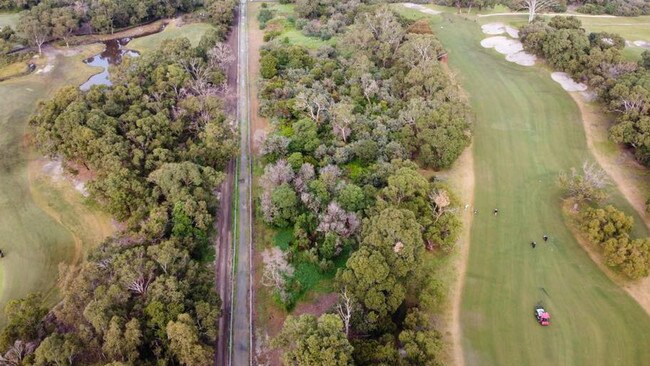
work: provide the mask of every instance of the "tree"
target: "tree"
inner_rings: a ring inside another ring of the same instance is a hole
[[[343,188],[339,193],[337,200],[341,206],[344,210],[354,212],[359,211],[365,208],[366,204],[366,198],[364,192],[362,188],[356,185],[352,184],[346,184]]]
[[[35,365],[40,366],[53,365],[72,365],[76,356],[84,350],[74,334],[67,334],[53,333],[43,340],[35,352]]]
[[[4,355],[0,355],[0,364],[4,366],[18,366],[23,365],[23,360],[29,356],[36,350],[37,344],[33,342],[25,342],[20,340],[16,340],[9,348]]]
[[[261,283],[265,286],[270,287],[277,292],[282,302],[286,304],[289,298],[288,288],[287,287],[289,280],[293,277],[294,269],[288,262],[286,253],[277,247],[265,249],[262,253],[262,259],[264,264],[264,268]]]
[[[278,72],[277,67],[277,58],[270,54],[265,54],[260,60],[260,72],[263,78],[270,79],[276,76]]]
[[[606,188],[609,186],[609,179],[604,171],[593,163],[585,162],[582,166],[582,173],[575,168],[571,168],[570,173],[562,172],[558,177],[558,185],[565,190],[566,197],[574,198],[580,201],[587,201],[598,202],[604,200],[607,196]]]
[[[177,321],[170,321],[166,329],[170,345],[170,350],[180,364],[185,365],[207,366],[213,364],[213,354],[210,349],[199,342],[199,338],[198,331],[192,318],[189,314],[180,314]]]
[[[402,280],[398,279],[392,271],[390,265],[385,257],[378,249],[365,246],[363,246],[353,253],[346,263],[346,268],[337,272],[337,279],[342,286],[347,288],[353,298],[358,301],[363,308],[363,323],[355,325],[357,329],[368,332],[377,330],[385,326],[384,322],[388,322],[388,316],[398,309],[406,297],[406,289]]]
[[[91,7],[92,14],[91,19],[91,23],[94,28],[103,32],[107,32],[114,33],[114,26],[115,18],[119,10],[118,3],[111,0],[92,0]]]
[[[284,350],[283,359],[285,364],[300,366],[346,366],[352,364],[352,348],[343,330],[344,326],[342,321],[337,315],[329,314],[322,315],[318,318],[310,314],[305,314],[298,317],[288,316],[279,335],[272,341],[273,347],[280,347]]]
[[[0,349],[6,349],[17,340],[30,341],[37,339],[40,327],[40,323],[47,313],[47,309],[43,304],[42,294],[32,293],[23,298],[10,300],[7,304],[4,310],[7,323],[0,334]]]
[[[438,358],[443,346],[440,335],[436,331],[432,329],[425,314],[421,313],[416,307],[408,311],[404,324],[404,329],[399,335],[399,340],[405,355],[404,359],[406,365],[421,366],[437,366],[442,364]]]
[[[331,113],[332,115],[331,122],[334,134],[340,138],[344,142],[342,143],[347,143],[347,140],[351,132],[351,127],[354,123],[356,119],[352,111],[353,109],[353,105],[344,103],[337,103],[332,109]]]
[[[516,4],[518,5],[520,9],[528,11],[529,14],[528,21],[530,23],[534,20],[537,14],[538,13],[544,10],[552,7],[557,4],[557,0],[517,0]]]
[[[353,298],[349,295],[346,287],[343,287],[339,293],[339,299],[336,305],[336,311],[339,316],[339,318],[343,321],[345,332],[346,337],[350,336],[349,335],[350,321],[355,310],[355,302]]]
[[[273,206],[276,213],[273,218],[273,224],[279,227],[287,227],[297,216],[299,212],[298,207],[298,198],[293,188],[289,184],[285,183],[271,191],[271,203]]]
[[[40,5],[22,14],[17,27],[18,32],[33,46],[37,46],[39,54],[42,54],[42,46],[51,36],[53,31],[50,22],[49,10],[45,8],[45,5]]]
[[[67,47],[69,47],[69,39],[78,28],[79,20],[73,9],[69,7],[61,7],[52,9],[51,19],[52,23],[52,35],[56,38],[64,39]]]
[[[591,241],[597,243],[602,243],[609,239],[618,237],[629,234],[634,224],[634,219],[611,205],[607,205],[604,209],[600,208],[588,208],[581,214],[582,230],[586,232]]]

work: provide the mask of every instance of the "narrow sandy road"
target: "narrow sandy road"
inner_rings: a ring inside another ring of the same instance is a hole
[[[226,168],[226,179],[222,184],[219,191],[220,199],[220,205],[216,225],[217,237],[215,241],[217,257],[215,264],[216,285],[217,291],[222,301],[222,315],[219,319],[218,327],[219,333],[215,355],[215,365],[229,365],[231,354],[231,333],[233,290],[233,261],[234,253],[233,210],[234,204],[235,184],[237,169],[236,159],[233,159]],[[230,92],[238,89],[239,72],[238,53],[234,53],[235,61],[228,66],[226,72],[228,79],[227,84]],[[226,91],[224,97],[226,114],[234,117],[238,121],[239,115],[237,94]],[[232,27],[226,42],[234,52],[238,49],[239,35],[239,12],[236,8]]]
[[[222,315],[219,319],[219,333],[215,358],[216,365],[227,365],[229,357],[229,349],[232,294],[231,276],[232,270],[232,245],[233,241],[232,222],[232,215],[234,176],[236,164],[233,160],[228,164],[226,180],[222,184],[220,191],[220,207],[217,222],[217,230],[218,236],[216,242],[218,257],[217,257],[215,274],[216,274],[217,291],[222,301]]]
[[[247,19],[247,7],[246,0],[241,0],[239,13],[238,72],[238,116],[240,128],[240,148],[238,188],[239,202],[237,224],[238,235],[236,244],[234,279],[234,294],[232,308],[231,337],[232,351],[229,365],[237,366],[252,365],[252,294],[251,290],[252,272],[252,242],[251,181],[249,95],[249,89],[247,69],[248,56]]]

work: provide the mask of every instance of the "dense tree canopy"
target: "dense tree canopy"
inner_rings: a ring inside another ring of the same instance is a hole
[[[63,300],[48,313],[34,295],[7,307],[9,324],[0,335],[0,345],[5,349],[13,344],[34,345],[30,352],[36,365],[71,364],[165,364],[212,365],[221,303],[214,289],[214,276],[210,250],[214,214],[218,200],[213,193],[225,174],[221,172],[236,152],[235,132],[223,109],[222,99],[227,46],[215,42],[220,37],[208,33],[197,48],[192,48],[187,39],[165,41],[160,51],[124,61],[112,74],[112,87],[96,86],[85,92],[72,87],[62,89],[50,100],[41,104],[30,122],[36,145],[46,155],[61,159],[68,169],[89,169],[93,177],[88,186],[89,195],[125,226],[125,230],[105,242],[89,254],[88,260],[78,266],[62,268],[59,288]]]
[[[597,244],[602,248],[607,265],[620,268],[627,276],[633,279],[644,277],[650,273],[650,239],[646,238],[640,239],[633,239],[629,236],[635,221],[631,217],[610,205],[603,208],[588,208],[581,214],[581,228],[585,233],[590,241]]]
[[[138,24],[157,19],[171,17],[179,13],[190,12],[202,6],[204,10],[201,14],[202,18],[212,23],[221,34],[225,33],[232,20],[236,2],[232,0],[151,0],[147,1],[125,0],[83,0],[79,1],[61,0],[28,1],[22,0],[0,0],[0,7],[16,8],[28,8],[21,15],[17,28],[22,37],[26,39],[30,45],[37,47],[39,52],[44,43],[53,39],[62,39],[67,45],[72,36],[78,32],[83,25],[88,25],[97,33],[112,33],[117,29]]]
[[[325,314],[318,318],[308,313],[296,318],[291,316],[286,319],[282,331],[274,340],[274,345],[284,349],[283,360],[286,365],[321,366],[321,365],[344,366],[352,364],[352,348],[343,330],[343,323],[337,315]]]
[[[430,320],[421,315],[419,325],[413,327],[405,323],[404,310],[434,303],[436,280],[424,264],[432,252],[441,255],[453,249],[461,225],[455,211],[458,204],[452,193],[433,176],[429,181],[419,172],[420,168],[443,169],[451,166],[471,140],[470,111],[458,87],[438,60],[444,49],[427,24],[412,27],[386,7],[367,8],[357,7],[352,24],[342,31],[336,47],[325,46],[314,52],[276,39],[263,46],[261,56],[260,112],[272,121],[272,131],[257,142],[266,164],[260,182],[259,210],[268,225],[293,230],[285,259],[299,267],[309,261],[325,271],[344,259],[345,266],[338,269],[335,282],[341,291],[336,317],[344,326],[354,348],[352,356],[356,364],[414,365],[435,363],[440,348],[435,331],[423,325]],[[285,307],[292,308],[294,297],[286,295],[300,288],[293,271],[274,272],[269,260],[264,273],[280,273],[281,285],[274,289]],[[297,2],[302,16],[322,19],[329,8],[322,2]],[[285,352],[286,364],[311,365],[312,360],[297,358],[297,351],[292,348]],[[295,318],[285,322],[285,328],[294,328]],[[281,335],[282,345],[289,345],[286,336]],[[298,353],[307,355],[316,346]]]

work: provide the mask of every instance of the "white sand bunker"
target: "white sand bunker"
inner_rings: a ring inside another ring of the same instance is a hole
[[[420,4],[408,3],[404,3],[403,5],[408,8],[418,10],[423,13],[432,15],[436,15],[441,13],[441,11],[430,9]]]
[[[566,91],[573,92],[578,91],[582,92],[587,90],[587,86],[584,84],[575,82],[567,73],[561,72],[553,72],[551,75],[552,79],[561,85]]]
[[[507,38],[503,36],[495,36],[486,38],[481,41],[481,45],[485,48],[495,48],[496,51],[505,55],[513,54],[519,52],[523,50],[523,46],[520,41]]]
[[[485,24],[481,26],[483,33],[490,35],[496,35],[501,34],[506,32],[506,27],[504,23],[500,23],[499,22],[495,23],[491,23]]]
[[[500,53],[506,55],[506,60],[510,62],[516,63],[522,66],[533,66],[536,61],[536,56],[523,51],[523,46],[520,41],[501,36],[495,36],[486,38],[481,41],[481,45],[485,48],[493,48]]]
[[[650,48],[650,42],[648,42],[641,40],[637,40],[633,42],[634,45],[638,47],[646,48]]]
[[[63,171],[62,162],[59,160],[51,160],[53,161],[49,161],[43,165],[42,169],[44,173],[52,178],[53,180],[58,181],[62,179],[63,175]]]
[[[52,64],[47,64],[44,68],[40,69],[35,72],[36,74],[47,73],[51,72],[54,67],[54,65]]]
[[[42,171],[52,179],[53,181],[58,182],[65,181],[66,179],[65,173],[62,165],[62,161],[57,159],[58,160],[50,160],[43,164]],[[74,188],[85,197],[89,197],[89,193],[85,186],[85,182],[77,178],[69,178]]]
[[[537,59],[535,55],[524,52],[525,51],[522,51],[506,55],[506,60],[510,62],[513,62],[519,65],[524,66],[532,66],[535,64],[536,60]]]
[[[482,47],[487,48],[493,48],[497,45],[509,40],[507,38],[503,36],[495,36],[493,37],[489,37],[484,39],[480,42]]]
[[[496,44],[494,48],[498,52],[505,55],[509,55],[523,51],[523,46],[521,42],[517,40],[506,39],[506,41]]]
[[[505,26],[505,31],[510,37],[515,38],[519,38],[519,33],[518,29],[515,28],[510,26]]]

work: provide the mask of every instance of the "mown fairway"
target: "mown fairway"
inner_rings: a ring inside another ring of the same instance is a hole
[[[461,315],[465,361],[471,365],[641,365],[650,363],[650,318],[637,303],[603,274],[580,247],[565,225],[562,217],[560,196],[554,182],[559,171],[580,165],[589,156],[578,109],[568,95],[539,67],[526,68],[509,63],[494,51],[481,48],[479,42],[484,36],[473,21],[446,16],[446,21],[434,23],[434,29],[450,52],[450,67],[456,72],[469,97],[476,116],[474,147],[476,183],[475,203],[479,211],[471,231],[472,238]],[[544,328],[535,323],[532,307],[541,300],[552,315],[552,326]],[[613,200],[628,213],[634,212],[615,192]],[[645,229],[637,225],[636,233],[648,235]],[[546,233],[552,238],[544,244],[541,236]],[[532,239],[539,243],[535,250],[530,245]],[[499,208],[498,218],[492,214],[493,208]]]
[[[57,279],[58,264],[80,256],[84,245],[89,239],[101,240],[92,234],[96,227],[88,227],[87,223],[96,219],[83,217],[83,213],[89,213],[88,209],[81,207],[72,208],[64,198],[41,180],[31,190],[28,178],[29,153],[25,144],[26,123],[29,116],[35,109],[39,100],[46,99],[61,86],[70,84],[78,85],[91,74],[93,70],[81,64],[82,55],[73,57],[56,56],[53,71],[43,74],[34,74],[0,83],[0,188],[0,247],[7,256],[0,260],[0,308],[4,308],[8,300],[23,296],[32,291],[43,291],[49,294]],[[97,225],[104,225],[108,220],[99,220]],[[100,50],[95,45],[93,53]],[[68,225],[72,220],[76,223],[72,226]],[[66,211],[56,212],[57,208]]]

